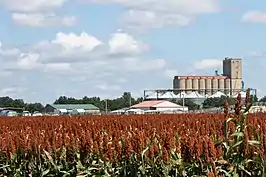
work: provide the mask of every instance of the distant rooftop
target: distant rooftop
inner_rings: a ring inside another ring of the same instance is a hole
[[[53,104],[49,105],[56,109],[63,109],[72,110],[77,109],[92,110],[96,110],[96,109],[98,110],[99,108],[91,104]]]
[[[233,58],[227,57],[223,60],[243,60],[240,58]]]
[[[144,101],[135,105],[131,106],[134,108],[139,108],[148,107],[152,107],[160,103],[165,102],[165,100],[151,100],[149,101]]]
[[[9,107],[1,107],[0,110],[23,110],[23,108],[19,108]]]
[[[166,100],[150,100],[148,101],[144,101],[135,105],[132,106],[132,108],[140,108],[138,109],[145,108],[152,108],[150,107],[157,108],[172,108],[183,107],[179,105]]]
[[[175,79],[225,79],[229,77],[225,76],[200,76],[192,75],[189,75],[185,76],[175,76]]]

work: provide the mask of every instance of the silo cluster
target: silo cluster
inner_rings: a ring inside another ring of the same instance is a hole
[[[203,95],[211,95],[217,92],[218,91],[225,93],[227,95],[233,95],[238,92],[241,91],[242,87],[242,63],[241,59],[224,58],[223,63],[223,75],[219,75],[217,72],[215,76],[175,76],[174,79],[174,89],[176,89],[180,91],[184,91],[187,93],[189,93],[193,91],[196,91]]]
[[[193,91],[197,91],[199,93],[203,95],[211,95],[217,92],[218,91],[224,92],[224,93],[228,90],[230,90],[230,86],[231,80],[229,79],[225,76],[178,76],[177,78],[176,76],[174,83],[176,83],[175,85],[175,89],[179,89],[180,91],[184,91],[187,93],[189,93]]]

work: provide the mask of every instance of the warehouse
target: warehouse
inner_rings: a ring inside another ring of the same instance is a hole
[[[162,113],[169,112],[173,112],[171,113],[178,112],[186,112],[188,111],[188,107],[179,105],[166,100],[148,100],[150,101],[145,101],[138,104],[132,106],[131,108],[136,109],[140,109],[144,111],[149,112],[152,110]]]
[[[48,104],[47,106],[46,104],[45,111],[46,113],[59,114],[59,115],[66,114],[98,114],[100,111],[101,110],[97,107],[91,104],[52,104]]]

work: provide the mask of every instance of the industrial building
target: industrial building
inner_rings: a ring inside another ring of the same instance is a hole
[[[147,100],[149,101],[144,101],[128,108],[124,108],[119,110],[112,111],[110,114],[114,114],[118,115],[123,114],[155,114],[180,113],[188,112],[188,107],[186,106],[182,106],[174,103],[167,100]]]
[[[46,104],[45,111],[46,113],[55,114],[60,114],[58,115],[67,114],[95,114],[100,113],[100,109],[97,107],[91,104],[52,104],[48,104],[47,106]]]
[[[197,92],[202,95],[210,95],[214,94],[219,91],[229,96],[235,95],[244,89],[244,83],[242,80],[242,60],[237,58],[225,58],[223,61],[223,74],[218,74],[218,71],[216,71],[214,76],[175,76],[173,82],[173,89],[177,91],[178,92],[184,92],[186,93]]]
[[[163,100],[182,99],[191,99],[195,102],[199,103],[203,102],[207,98],[212,98],[224,96],[227,96],[235,98],[240,93],[242,98],[244,98],[246,94],[246,89],[244,88],[244,84],[242,76],[242,60],[239,58],[225,58],[223,61],[222,74],[219,74],[217,70],[216,70],[214,75],[210,76],[197,76],[193,75],[187,76],[174,76],[173,83],[173,89],[162,89],[148,90],[144,90],[144,100],[160,100],[165,99]],[[250,95],[257,95],[257,90],[248,86],[251,92]]]
[[[188,107],[179,105],[169,101],[165,100],[152,100],[150,101],[144,101],[138,104],[131,106],[131,108],[135,109],[139,109],[144,111],[145,114],[145,112],[150,113],[153,111],[160,113],[164,113],[171,112],[169,113],[180,112],[184,112],[188,111]]]

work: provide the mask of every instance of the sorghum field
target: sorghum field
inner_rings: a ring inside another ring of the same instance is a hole
[[[241,103],[236,101],[235,115],[229,115],[225,103],[225,114],[187,114],[165,115],[130,115],[84,116],[70,117],[66,116],[52,117],[0,117],[0,176],[126,176],[199,176],[265,176],[266,122],[266,115],[261,113],[251,114],[246,115],[245,111],[241,111]]]

